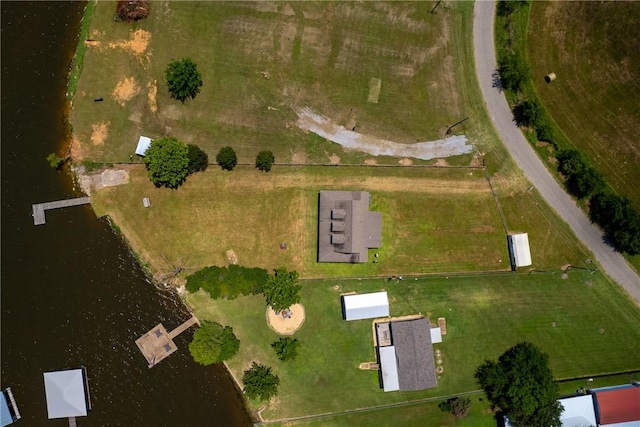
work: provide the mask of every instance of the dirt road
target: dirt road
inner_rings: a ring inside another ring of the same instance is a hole
[[[603,242],[602,232],[590,223],[588,218],[552,176],[512,120],[512,115],[504,96],[493,84],[493,75],[497,69],[493,37],[495,9],[495,1],[476,1],[474,13],[474,52],[479,82],[488,112],[498,133],[511,155],[530,181],[553,209],[566,221],[583,244],[590,249],[600,267],[635,299],[640,304],[640,277],[629,266],[623,257]]]

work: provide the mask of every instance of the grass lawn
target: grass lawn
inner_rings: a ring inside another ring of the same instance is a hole
[[[448,126],[466,117],[470,119],[455,128],[454,133],[466,133],[480,156],[486,156],[491,167],[500,168],[507,157],[504,148],[499,144],[484,111],[475,76],[471,40],[473,2],[454,2],[441,7],[435,15],[429,13],[436,2],[334,2],[154,2],[150,17],[133,24],[112,21],[116,2],[100,2],[96,5],[84,60],[84,68],[73,103],[74,157],[107,163],[128,160],[140,134],[155,137],[170,135],[200,146],[213,158],[221,146],[230,145],[237,151],[240,162],[253,162],[258,151],[272,149],[278,162],[327,162],[333,154],[343,163],[361,163],[372,156],[342,150],[339,146],[297,128],[294,108],[308,107],[349,128],[356,125],[359,133],[406,143],[442,138]],[[169,60],[188,56],[197,63],[205,85],[196,99],[183,104],[169,97],[163,73]],[[368,102],[371,79],[382,80],[378,103]],[[470,164],[472,154],[448,159],[451,164]],[[376,162],[397,164],[398,158],[376,157]],[[102,95],[104,102],[92,101]]]
[[[275,167],[268,175],[252,168],[240,166],[230,173],[215,167],[194,175],[178,190],[159,189],[150,184],[143,166],[130,167],[128,185],[103,189],[92,195],[92,203],[98,216],[108,214],[122,230],[136,251],[149,262],[154,272],[159,273],[181,266],[193,269],[211,265],[227,265],[229,251],[234,251],[241,265],[272,269],[282,265],[297,271],[304,277],[337,277],[472,271],[505,270],[509,268],[505,233],[483,171],[478,169],[437,168],[307,167]],[[323,189],[368,190],[372,195],[371,209],[383,213],[383,243],[380,249],[370,251],[379,253],[379,262],[354,265],[317,263],[317,218],[318,192]],[[143,197],[150,197],[152,207],[146,210],[141,202]],[[280,250],[280,242],[287,242],[287,250]]]
[[[574,4],[563,2],[533,2],[529,20],[527,53],[535,87],[547,110],[575,146],[587,152],[594,166],[604,174],[608,183],[620,194],[629,197],[640,210],[640,147],[637,142],[640,131],[640,57],[637,52],[638,38],[628,36],[634,34],[640,20],[640,5],[634,2],[615,2],[605,3],[581,2]],[[554,71],[558,77],[552,84],[545,83],[543,76]]]
[[[483,394],[473,394],[465,397],[469,397],[472,403],[470,412],[466,417],[459,419],[452,415],[444,413],[438,408],[438,404],[444,399],[433,401],[377,409],[373,409],[355,413],[348,413],[308,420],[299,420],[280,423],[268,423],[268,425],[316,427],[327,426],[335,427],[366,426],[374,426],[378,427],[391,426],[424,426],[427,419],[429,425],[446,426],[496,427],[495,418],[486,399]]]
[[[244,297],[232,301],[212,300],[202,291],[188,296],[187,302],[194,307],[197,317],[232,326],[241,343],[240,353],[229,362],[229,368],[239,377],[253,360],[272,366],[281,379],[280,392],[263,413],[264,419],[278,419],[314,414],[322,414],[455,394],[479,389],[472,374],[485,358],[496,358],[509,347],[522,340],[528,340],[540,346],[550,357],[550,365],[557,379],[621,371],[640,368],[640,310],[629,301],[616,286],[600,273],[592,274],[583,270],[570,270],[567,279],[561,279],[561,271],[557,270],[551,273],[519,274],[515,273],[438,277],[407,278],[399,283],[378,279],[364,280],[332,279],[303,281],[302,301],[306,309],[306,321],[295,336],[302,342],[298,359],[285,363],[278,361],[269,344],[279,337],[266,324],[264,299],[260,296]],[[340,292],[367,292],[385,289],[389,294],[392,317],[420,313],[431,318],[446,317],[448,333],[441,344],[434,345],[442,351],[444,372],[436,388],[420,392],[384,393],[379,387],[376,372],[358,370],[359,363],[375,360],[371,320],[346,322],[341,319]],[[255,409],[259,402],[250,402]]]

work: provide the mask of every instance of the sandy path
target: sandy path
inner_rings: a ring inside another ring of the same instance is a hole
[[[406,144],[380,139],[349,130],[312,111],[309,107],[295,111],[299,118],[297,124],[300,128],[314,133],[346,148],[364,152],[376,156],[383,155],[397,157],[427,160],[471,153],[474,147],[468,143],[467,136],[459,135],[439,140]]]

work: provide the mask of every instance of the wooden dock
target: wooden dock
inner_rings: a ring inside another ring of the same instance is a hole
[[[177,347],[173,341],[174,338],[190,327],[196,324],[201,325],[196,316],[192,317],[173,330],[169,333],[163,325],[159,324],[148,332],[136,340],[136,344],[148,362],[148,367],[151,368],[177,350]]]
[[[34,225],[41,225],[46,223],[45,212],[47,210],[68,207],[83,205],[90,203],[90,197],[81,197],[79,198],[69,199],[65,200],[35,204],[32,205]]]

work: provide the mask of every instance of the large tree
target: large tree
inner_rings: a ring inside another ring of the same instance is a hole
[[[297,357],[298,353],[299,342],[296,338],[286,337],[281,337],[279,340],[272,343],[271,346],[274,350],[281,361],[293,360]]]
[[[271,306],[276,312],[286,309],[300,301],[300,294],[301,286],[297,284],[298,278],[298,273],[294,271],[289,272],[284,266],[274,270],[274,275],[269,275],[263,289],[263,292],[266,298],[267,304]]]
[[[515,426],[532,426],[561,427],[560,418],[562,409],[558,401],[559,395],[559,388],[548,365],[548,355],[544,353],[536,346],[527,342],[522,342],[509,349],[499,357],[498,362],[486,360],[475,372],[475,376],[493,406],[507,414]]]
[[[188,150],[185,144],[173,137],[165,137],[167,138],[154,139],[145,153],[144,163],[145,162],[150,180],[158,187],[163,186],[170,188],[176,188],[183,183],[188,174],[189,161],[188,156]]]
[[[276,395],[279,382],[279,377],[271,372],[271,368],[257,363],[253,361],[251,368],[245,371],[244,372],[242,379],[245,394],[251,399],[267,400]]]
[[[175,98],[184,103],[188,99],[194,99],[199,92],[203,84],[201,76],[197,69],[197,65],[189,58],[184,58],[179,60],[175,60],[169,63],[165,71],[168,88],[171,98]]]
[[[232,171],[237,164],[237,156],[234,150],[230,146],[226,146],[221,148],[216,157],[216,161],[222,169]]]
[[[235,355],[239,348],[240,342],[234,334],[232,328],[228,326],[224,327],[219,324],[212,322],[203,322],[201,327],[196,330],[192,341],[189,345],[189,349],[195,361],[203,365],[208,365],[221,362],[229,359]]]

